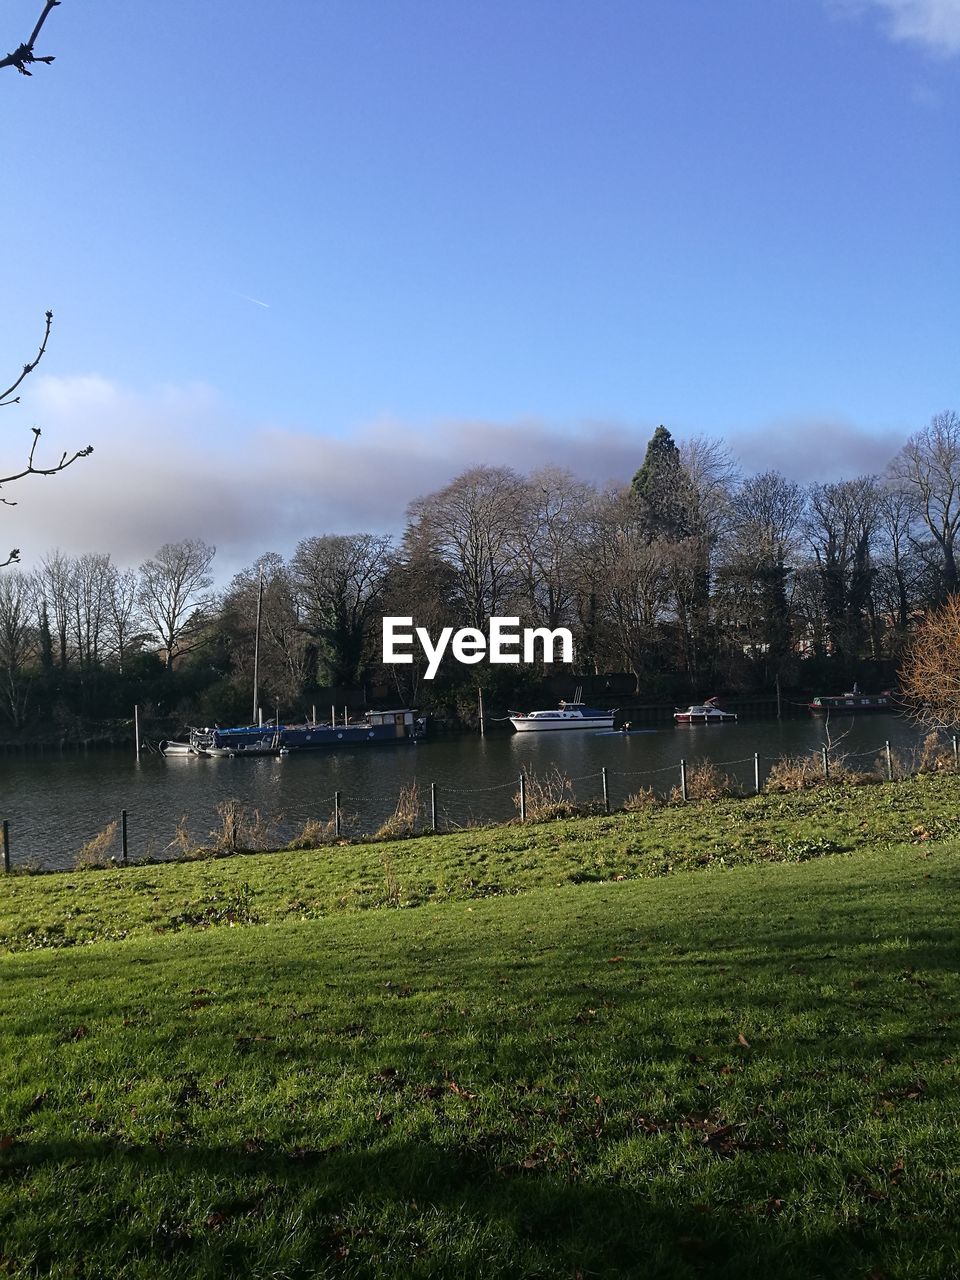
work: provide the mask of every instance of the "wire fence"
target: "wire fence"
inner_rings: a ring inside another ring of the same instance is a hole
[[[433,781],[423,784],[414,781],[396,791],[356,794],[340,791],[312,801],[311,812],[281,819],[264,819],[259,812],[231,799],[217,806],[218,825],[205,844],[194,845],[184,829],[167,845],[138,841],[143,861],[175,860],[204,851],[222,853],[271,848],[310,847],[341,841],[449,832],[513,821],[525,822],[578,813],[609,813],[656,801],[684,802],[723,795],[756,795],[766,789],[791,790],[830,781],[893,780],[935,770],[960,772],[960,743],[956,737],[914,748],[907,759],[892,749],[889,739],[856,753],[825,744],[816,752],[787,757],[755,753],[729,760],[679,758],[675,763],[646,770],[622,770],[606,767],[571,777],[556,768],[545,774],[524,771],[505,782],[470,788]],[[135,815],[124,809],[80,849],[75,866],[128,865]],[[32,862],[14,866],[11,823],[5,818],[0,829],[3,872],[44,869]]]

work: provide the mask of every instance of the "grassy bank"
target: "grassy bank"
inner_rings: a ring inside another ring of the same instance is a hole
[[[659,877],[686,870],[721,871],[749,863],[793,861],[911,841],[926,845],[960,834],[960,777],[921,775],[903,781],[859,787],[839,785],[798,792],[649,808],[636,813],[588,817],[524,825],[515,823],[439,836],[215,858],[169,864],[9,877],[0,890],[0,948],[20,950],[223,925],[326,918],[344,911],[417,906],[440,901],[464,901],[568,884]]]
[[[0,1273],[19,1276],[498,1277],[936,1277],[960,1271],[960,1135],[956,1126],[960,996],[955,904],[959,881],[956,780],[919,779],[905,784],[755,800],[405,842],[102,872],[13,878],[2,884],[7,942],[24,947],[23,925],[37,912],[98,941],[4,955],[0,1071]],[[211,892],[236,895],[233,915],[172,924],[168,916]],[[403,895],[391,895],[381,859],[392,856]],[[422,877],[418,910],[399,905]]]

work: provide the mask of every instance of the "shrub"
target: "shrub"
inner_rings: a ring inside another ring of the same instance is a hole
[[[947,771],[953,771],[955,767],[952,746],[948,747],[946,743],[937,731],[928,733],[919,749],[915,760],[914,771],[920,773],[929,773]]]
[[[186,858],[194,850],[195,846],[188,828],[188,814],[182,814],[178,822],[173,838],[166,847],[167,850],[175,849],[181,858]]]
[[[117,821],[112,821],[104,829],[83,845],[76,855],[74,865],[76,869],[93,868],[105,868],[110,866],[116,861],[111,852],[115,845],[119,825]]]
[[[704,759],[692,763],[687,771],[687,795],[689,800],[716,800],[742,794],[742,790],[736,780],[721,772],[711,761]],[[673,803],[683,801],[682,791],[679,785],[673,788],[670,798]]]
[[[820,755],[786,757],[774,762],[767,777],[764,789],[769,792],[789,792],[822,785],[824,781],[822,762]]]
[[[218,804],[215,811],[221,825],[210,833],[213,850],[217,852],[259,851],[273,846],[273,830],[276,820],[264,818],[258,808],[249,813],[241,802],[231,798]]]
[[[414,835],[421,808],[419,785],[415,782],[401,788],[395,811],[375,832],[375,838],[380,839],[400,838]]]
[[[622,807],[625,812],[641,812],[656,807],[660,802],[652,787],[642,787],[635,792],[627,796],[623,803]]]
[[[307,849],[316,848],[334,841],[336,837],[336,824],[333,818],[326,821],[311,818],[307,820],[299,834],[290,841],[288,847],[292,849]]]
[[[525,773],[525,812],[528,821],[543,821],[576,816],[580,810],[577,805],[571,780],[555,766],[547,775]],[[515,807],[520,811],[520,791],[514,794]]]

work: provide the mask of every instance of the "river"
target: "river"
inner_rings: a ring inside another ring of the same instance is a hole
[[[580,802],[602,797],[601,769],[606,768],[612,808],[644,786],[664,793],[679,782],[679,760],[711,759],[751,789],[757,752],[763,776],[778,757],[818,751],[825,741],[823,721],[804,717],[782,720],[743,720],[733,725],[666,727],[629,733],[578,731],[538,734],[457,735],[336,752],[247,759],[143,756],[138,764],[132,753],[102,750],[0,757],[0,816],[9,822],[12,867],[71,868],[81,847],[127,809],[129,858],[176,856],[178,823],[196,846],[207,842],[219,824],[217,805],[235,799],[269,823],[276,845],[292,839],[309,819],[331,819],[335,792],[340,791],[345,834],[373,832],[394,810],[400,788],[417,782],[428,823],[431,783],[436,783],[440,829],[515,817],[518,780],[521,771],[543,776],[556,769],[571,779]],[[873,714],[854,719],[833,719],[830,736],[855,766],[867,768],[888,739],[896,753],[908,757],[923,737],[914,725],[901,716]]]

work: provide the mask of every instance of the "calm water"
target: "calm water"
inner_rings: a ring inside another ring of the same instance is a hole
[[[823,744],[823,724],[813,719],[744,721],[731,725],[667,727],[629,734],[589,732],[451,737],[337,753],[254,759],[163,758],[146,754],[138,765],[130,753],[100,752],[0,757],[0,816],[9,819],[12,863],[71,868],[78,849],[127,808],[130,857],[172,856],[174,831],[184,817],[194,844],[202,843],[217,824],[216,805],[235,798],[274,822],[278,843],[295,835],[309,818],[330,819],[335,791],[341,791],[346,831],[371,831],[393,812],[400,787],[418,782],[428,810],[430,782],[437,782],[441,823],[444,827],[516,816],[514,798],[521,769],[543,775],[555,766],[574,781],[577,798],[588,801],[601,795],[600,768],[607,767],[612,806],[643,785],[666,791],[679,780],[678,760],[708,757],[752,787],[754,751],[760,753],[762,773],[778,757],[816,750]],[[909,721],[897,716],[874,715],[831,722],[831,732],[846,753],[861,753],[864,766],[888,738],[895,750],[910,752],[920,737]]]

